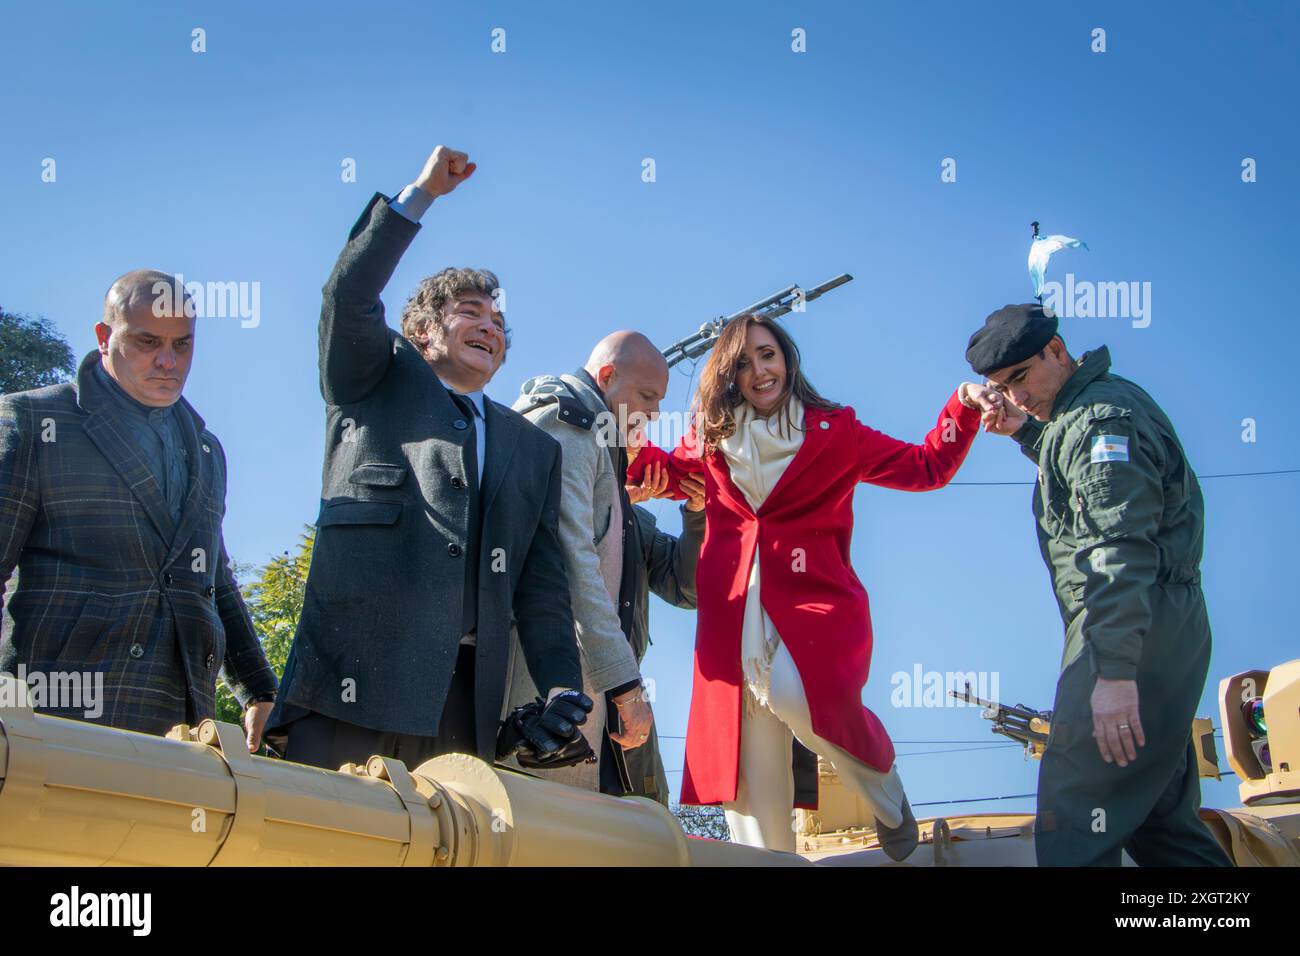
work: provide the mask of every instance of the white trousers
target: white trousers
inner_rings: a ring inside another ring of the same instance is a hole
[[[831,763],[844,784],[861,796],[884,825],[896,828],[902,821],[903,786],[895,766],[885,774],[870,767],[845,751],[813,733],[808,703],[800,676],[783,641],[776,646],[771,669],[771,687],[767,708],[747,699],[742,710],[737,798],[723,806],[732,842],[793,853],[796,845],[793,806],[792,742],[794,738]],[[741,693],[750,696],[746,687]]]

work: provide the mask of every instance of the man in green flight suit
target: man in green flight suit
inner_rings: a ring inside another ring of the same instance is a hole
[[[1039,305],[1010,305],[992,314],[970,340],[966,359],[997,393],[983,401],[986,430],[1012,436],[1040,469],[1033,505],[1041,551],[1050,571],[1067,636],[1048,739],[1040,769],[1035,841],[1039,866],[1120,865],[1122,849],[1141,866],[1231,866],[1226,854],[1199,818],[1200,787],[1190,727],[1205,684],[1212,638],[1200,580],[1204,511],[1201,490],[1168,417],[1142,388],[1109,372],[1110,356],[1105,346],[1073,360],[1058,334],[1055,314]]]

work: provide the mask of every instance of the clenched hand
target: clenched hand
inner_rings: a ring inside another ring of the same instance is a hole
[[[451,149],[439,144],[429,157],[414,184],[434,198],[448,194],[471,176],[476,168],[476,164],[469,161],[467,153]]]

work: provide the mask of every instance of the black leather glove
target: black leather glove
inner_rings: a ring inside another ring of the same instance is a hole
[[[503,723],[497,740],[497,758],[502,759],[512,756],[526,769],[554,769],[584,762],[594,763],[597,758],[579,729],[593,708],[592,700],[578,690],[565,690],[547,704],[540,698],[515,710]]]

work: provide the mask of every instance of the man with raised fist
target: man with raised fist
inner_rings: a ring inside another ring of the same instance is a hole
[[[465,153],[438,146],[414,181],[393,198],[374,195],[353,228],[323,291],[319,336],[320,387],[328,409],[321,511],[303,608],[267,739],[290,760],[331,768],[384,753],[414,765],[443,752],[464,752],[493,760],[500,747],[534,765],[588,759],[576,725],[592,705],[579,691],[582,681],[557,527],[562,473],[559,445],[508,408],[487,398],[482,391],[504,361],[509,342],[496,276],[486,270],[447,268],[423,280],[403,308],[400,333],[387,326],[381,294],[431,206],[470,178],[477,168]],[[548,696],[502,725],[511,628],[516,622],[529,673]]]

